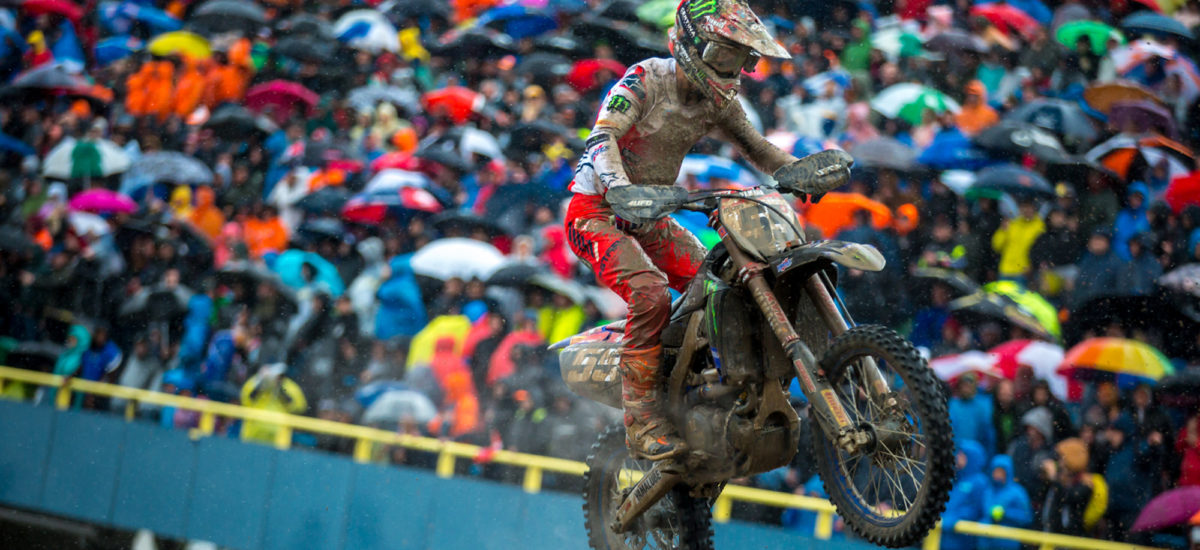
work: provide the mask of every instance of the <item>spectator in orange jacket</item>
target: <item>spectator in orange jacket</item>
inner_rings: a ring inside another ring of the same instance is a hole
[[[973,80],[966,86],[966,97],[961,109],[955,120],[957,126],[966,136],[972,136],[993,125],[999,121],[999,116],[994,109],[986,103],[986,89],[980,80]]]
[[[465,369],[459,369],[448,374],[442,388],[445,394],[444,406],[438,416],[429,422],[427,427],[432,434],[439,435],[447,434],[452,438],[458,438],[473,433],[479,428],[480,420],[480,410],[478,398],[473,386],[470,373]]]
[[[185,56],[183,63],[183,69],[175,89],[173,109],[174,114],[183,119],[191,115],[200,104],[205,92],[206,78],[201,66],[201,62]]]
[[[204,234],[215,241],[219,237],[225,221],[224,215],[215,205],[215,193],[210,187],[199,187],[196,192],[196,204],[189,218],[191,222]]]
[[[287,229],[273,207],[264,206],[256,217],[248,218],[244,223],[243,232],[244,240],[252,257],[258,258],[268,251],[282,251],[286,249],[288,237]]]
[[[229,62],[226,54],[218,52],[214,56],[215,66],[209,70],[206,76],[206,93],[205,103],[211,110],[224,103],[236,103],[241,101],[244,97],[250,76],[250,68]]]

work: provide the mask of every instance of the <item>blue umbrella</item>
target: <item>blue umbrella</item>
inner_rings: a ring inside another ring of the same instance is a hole
[[[968,137],[955,127],[938,133],[928,147],[919,155],[917,162],[928,167],[938,170],[977,170],[994,163],[985,153],[974,146]]]
[[[94,52],[97,63],[101,66],[105,66],[130,56],[139,51],[145,46],[140,40],[129,36],[115,36],[103,40],[97,43],[94,49]]]
[[[279,274],[282,281],[287,285],[294,288],[302,288],[307,285],[302,276],[302,266],[307,263],[313,266],[316,270],[315,283],[326,288],[333,297],[340,296],[346,288],[335,266],[316,253],[292,249],[282,253],[275,259],[272,270]]]
[[[12,136],[0,132],[0,151],[5,151],[14,153],[23,156],[30,156],[36,154],[34,149],[24,142]]]
[[[557,22],[551,17],[542,12],[515,4],[492,9],[483,13],[478,20],[478,25],[497,28],[514,39],[536,36],[558,28]]]
[[[1142,11],[1125,17],[1120,23],[1120,28],[1133,33],[1157,35],[1155,36],[1169,35],[1181,37],[1191,40],[1195,38],[1190,29],[1181,22],[1165,15],[1149,11]]]
[[[110,32],[118,34],[127,34],[132,30],[135,23],[140,22],[154,34],[176,31],[182,29],[182,22],[164,11],[150,6],[130,1],[110,1],[101,3],[99,9],[101,25]]]
[[[1039,0],[1007,0],[1006,3],[1024,12],[1036,20],[1044,26],[1048,26],[1053,20],[1053,13],[1044,3]],[[996,0],[979,1],[977,4],[986,4],[995,2]]]

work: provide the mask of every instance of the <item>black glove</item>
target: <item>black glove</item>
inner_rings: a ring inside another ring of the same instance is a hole
[[[813,201],[817,203],[824,194],[849,182],[850,170],[854,159],[846,152],[839,150],[826,150],[802,158],[776,170],[773,177],[778,183],[781,190],[791,192],[804,201],[811,196]]]

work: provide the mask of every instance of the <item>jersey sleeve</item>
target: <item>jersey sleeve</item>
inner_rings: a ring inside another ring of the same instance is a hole
[[[611,187],[631,184],[624,167],[618,144],[618,140],[627,133],[641,116],[646,102],[645,69],[639,65],[633,65],[618,83],[613,86],[603,101],[596,122],[586,143],[584,161],[590,164],[595,176],[595,188],[601,195]]]
[[[771,143],[754,128],[749,121],[739,101],[731,101],[718,118],[718,126],[728,141],[732,143],[760,170],[770,175],[780,168],[797,160],[794,156],[783,151]]]

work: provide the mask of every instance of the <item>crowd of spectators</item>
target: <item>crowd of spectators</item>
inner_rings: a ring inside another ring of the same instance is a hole
[[[628,66],[647,56],[667,57],[664,24],[676,3],[581,0],[332,1],[126,0],[117,2],[28,0],[17,7],[0,7],[0,167],[0,363],[63,375],[575,459],[616,415],[567,391],[547,344],[625,314],[619,299],[598,287],[567,247],[561,209],[597,105]],[[1133,339],[1162,351],[1179,374],[1200,366],[1200,270],[1186,271],[1200,260],[1200,174],[1190,146],[1200,145],[1200,76],[1191,58],[1200,3],[1192,1],[822,2],[756,0],[749,2],[794,58],[765,61],[743,77],[742,105],[772,142],[799,156],[833,146],[849,150],[858,163],[847,188],[799,211],[811,236],[874,244],[889,261],[883,273],[842,272],[839,292],[857,321],[897,327],[933,358],[992,348],[1009,340],[1038,339],[1067,347],[1097,336]],[[949,378],[960,471],[944,524],[967,520],[1124,540],[1150,540],[1129,530],[1145,503],[1167,489],[1200,483],[1200,418],[1191,407],[1155,407],[1156,377],[1092,379],[1061,396],[1044,374],[1023,367],[1010,379],[964,373]],[[711,187],[768,181],[726,144],[705,138],[679,178],[682,186]],[[802,451],[791,468],[737,482],[819,496],[810,458]],[[218,432],[269,444],[278,434],[272,425],[220,423]],[[141,406],[138,414],[168,426],[195,427],[195,412]],[[812,516],[737,508],[736,514],[811,530]],[[982,290],[997,282],[1016,285],[1012,296],[1034,294],[1052,310],[1048,320],[1022,302]],[[54,393],[6,383],[4,396],[50,402]],[[946,548],[1002,547],[1001,542],[946,534]],[[1122,23],[1146,9],[1181,28]],[[345,440],[299,437],[297,443],[349,453]],[[76,407],[123,410],[123,404],[79,395]],[[998,311],[961,301],[977,294],[1000,304]],[[704,234],[704,222],[684,216],[685,226]],[[391,460],[422,461],[397,449]],[[1100,31],[1061,32],[1068,24]]]

